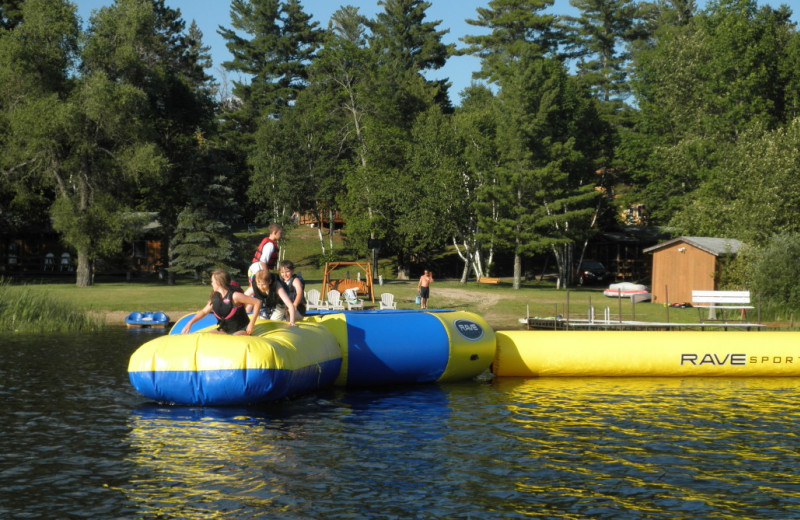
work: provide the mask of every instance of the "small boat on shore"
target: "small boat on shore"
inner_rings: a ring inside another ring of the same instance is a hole
[[[626,282],[610,284],[608,288],[603,291],[604,296],[612,298],[629,298],[637,302],[651,300],[651,295],[649,289],[645,285]]]
[[[169,316],[164,313],[159,311],[160,312],[132,312],[127,316],[125,321],[128,328],[166,328],[169,323]]]

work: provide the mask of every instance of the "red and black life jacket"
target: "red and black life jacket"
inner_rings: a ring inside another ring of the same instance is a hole
[[[243,305],[237,305],[233,300],[233,294],[237,290],[231,287],[224,297],[220,297],[219,293],[215,293],[212,299],[212,310],[218,321],[218,328],[229,334],[245,328],[249,324],[249,319]]]
[[[268,270],[273,270],[277,264],[278,256],[278,244],[273,240],[266,236],[261,242],[254,254],[253,260],[250,262],[253,263],[260,262],[263,250],[267,243],[271,243],[274,245],[273,250],[267,262],[266,262]]]

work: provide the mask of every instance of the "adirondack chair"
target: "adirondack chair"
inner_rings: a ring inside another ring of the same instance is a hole
[[[327,294],[327,308],[331,310],[344,310],[344,304],[341,299],[341,294],[338,290],[330,290]]]
[[[312,289],[306,292],[306,309],[308,310],[323,309],[327,307],[320,299],[320,291],[316,289]]]
[[[356,290],[351,288],[344,291],[343,296],[345,301],[347,305],[347,310],[359,309],[363,309],[363,300],[358,300]]]
[[[396,303],[394,300],[394,295],[391,293],[381,293],[380,309],[397,309]]]

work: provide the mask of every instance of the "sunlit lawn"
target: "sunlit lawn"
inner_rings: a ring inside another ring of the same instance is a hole
[[[596,318],[602,318],[606,312],[614,319],[663,322],[696,322],[700,320],[697,309],[667,308],[661,304],[639,303],[633,306],[628,299],[619,300],[605,297],[602,293],[603,287],[593,287],[558,290],[550,279],[524,282],[520,290],[513,289],[510,279],[503,279],[499,285],[486,285],[471,281],[461,285],[457,279],[441,279],[437,277],[431,289],[430,309],[451,309],[472,311],[482,315],[495,329],[517,329],[523,327],[518,321],[527,315],[545,317],[568,314],[572,318],[586,318],[590,306],[594,307]],[[95,313],[127,313],[135,311],[165,311],[175,320],[183,313],[196,311],[204,305],[211,291],[210,286],[180,278],[176,285],[171,286],[154,278],[147,281],[100,281],[91,287],[79,288],[69,283],[33,283],[28,286],[31,291],[45,291],[49,297],[62,299]],[[286,258],[293,260],[307,282],[307,289],[321,289],[323,266],[319,259],[321,249],[316,228],[301,226],[287,230],[282,246]],[[395,280],[394,262],[393,258],[380,258],[378,271],[387,282],[382,286],[374,283],[375,303],[367,300],[364,308],[377,308],[381,292],[393,293],[399,309],[415,309],[416,280]],[[339,261],[369,261],[364,258],[350,258],[343,254],[347,247],[338,230],[334,237],[335,249],[340,255]],[[241,238],[256,245],[266,230],[260,229],[252,233],[239,234]],[[346,268],[334,272],[334,278],[345,278],[348,274]],[[352,268],[349,275],[355,279],[358,268]],[[239,274],[238,281],[246,286],[245,277]]]
[[[483,285],[473,281],[462,285],[456,280],[437,280],[432,286],[429,307],[433,309],[451,309],[472,311],[484,316],[495,329],[521,328],[519,319],[527,316],[566,316],[568,304],[571,318],[586,318],[590,304],[594,307],[596,317],[602,317],[607,307],[613,319],[618,319],[621,310],[623,318],[644,321],[663,321],[698,322],[697,309],[666,308],[662,305],[641,302],[633,306],[628,299],[620,300],[604,297],[601,288],[585,288],[570,290],[556,290],[551,284],[544,282],[529,282],[518,290],[513,289],[509,280],[496,285]],[[171,286],[158,282],[107,282],[82,289],[70,284],[30,284],[28,290],[45,292],[51,297],[73,302],[88,311],[103,312],[160,311],[178,313],[190,312],[202,308],[210,293],[210,286],[184,282]],[[416,281],[401,281],[391,280],[382,285],[374,284],[375,302],[365,301],[365,308],[377,308],[381,292],[393,293],[399,309],[415,309]],[[307,280],[307,289],[321,289],[321,280]]]

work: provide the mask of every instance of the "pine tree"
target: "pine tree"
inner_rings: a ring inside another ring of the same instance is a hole
[[[219,33],[224,39],[233,59],[222,64],[226,70],[244,74],[249,82],[234,82],[233,94],[243,103],[241,112],[237,116],[246,130],[253,130],[256,120],[261,117],[278,116],[297,96],[298,92],[306,86],[308,66],[319,46],[321,35],[316,22],[311,22],[311,17],[303,11],[299,0],[232,0],[231,8],[232,29],[220,28]]]
[[[586,132],[591,121],[596,118],[591,101],[583,94],[558,60],[550,59],[528,59],[511,75],[502,77],[499,98],[500,110],[498,132],[500,158],[496,184],[491,185],[490,196],[499,205],[499,218],[493,219],[483,215],[482,224],[494,233],[494,240],[514,253],[514,288],[520,288],[522,256],[549,251],[555,254],[559,269],[559,278],[563,284],[571,284],[572,253],[575,241],[587,234],[596,194],[592,180],[592,162],[577,145],[575,136]]]
[[[217,269],[226,269],[232,276],[241,271],[236,266],[239,261],[233,254],[234,244],[231,238],[230,228],[212,216],[206,208],[197,208],[189,206],[179,213],[178,220],[173,239],[174,245],[172,252],[173,258],[169,269],[175,274],[192,274],[195,280],[206,282],[210,273]]]
[[[468,24],[488,30],[489,34],[464,36],[462,40],[469,46],[463,51],[481,58],[481,70],[473,75],[477,78],[497,82],[502,74],[508,74],[519,64],[520,60],[536,56],[560,57],[559,48],[566,38],[558,24],[558,17],[552,14],[543,13],[545,9],[553,5],[554,0],[490,0],[487,7],[477,8],[477,18],[466,20]]]

